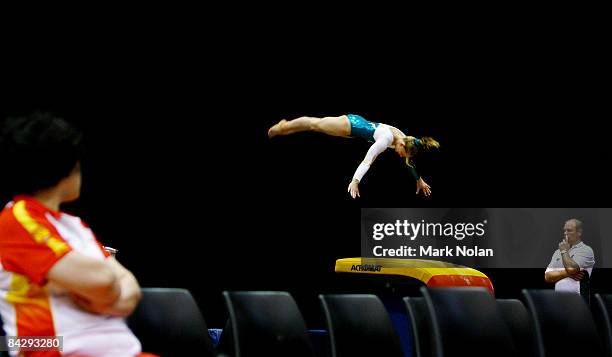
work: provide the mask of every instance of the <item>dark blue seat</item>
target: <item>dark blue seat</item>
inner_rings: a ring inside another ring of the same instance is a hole
[[[362,294],[348,294],[344,295],[319,295],[325,315],[330,337],[331,355],[335,357],[368,356],[402,357],[403,353],[399,341],[384,305],[376,295]]]
[[[177,356],[196,355],[205,357],[215,355],[204,319],[191,293],[185,289],[163,288],[142,288],[143,295],[142,299],[132,315],[127,320],[129,326],[142,343],[143,351],[149,352],[162,356]]]
[[[297,305],[289,293],[285,292],[227,292],[223,292],[229,316],[229,326],[231,333],[232,352],[235,357],[249,357],[253,356],[284,357],[288,356],[299,357],[313,357],[314,353],[312,344],[309,338],[305,323]]]
[[[492,356],[501,357],[515,357],[519,356],[513,341],[510,331],[505,322],[496,301],[489,291],[483,288],[436,288],[428,289],[424,287],[421,290],[426,302],[429,317],[431,321],[434,355],[440,357],[488,357]]]
[[[531,357],[536,356],[536,343],[533,322],[529,313],[521,301],[516,299],[497,299],[497,303],[503,318],[507,325],[513,338],[516,349],[520,356],[527,357]]]
[[[537,338],[538,353],[540,357],[550,356],[559,357],[592,356],[604,356],[603,344],[600,339],[593,319],[586,302],[579,294],[568,292],[557,292],[553,290],[523,290],[527,305],[535,323],[535,330]]]
[[[421,297],[406,297],[404,299],[412,326],[413,342],[413,355],[416,357],[431,357],[433,356],[430,318],[425,299]]]
[[[594,298],[591,305],[592,313],[598,330],[602,339],[607,352],[607,356],[612,357],[612,295],[605,295],[595,294]]]

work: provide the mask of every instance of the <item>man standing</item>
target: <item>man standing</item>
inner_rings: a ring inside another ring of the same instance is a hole
[[[549,283],[555,283],[555,291],[566,291],[578,293],[588,299],[588,284],[589,278],[595,263],[593,250],[582,241],[582,222],[576,218],[566,221],[564,227],[564,238],[559,244],[559,249],[555,251],[549,264],[545,272],[545,281]]]

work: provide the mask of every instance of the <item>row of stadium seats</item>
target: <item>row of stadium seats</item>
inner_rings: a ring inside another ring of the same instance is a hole
[[[164,356],[293,356],[386,356],[448,357],[461,356],[525,356],[612,356],[612,331],[611,327],[612,295],[596,296],[592,304],[593,314],[580,295],[549,290],[524,290],[523,294],[527,307],[519,300],[495,299],[487,290],[479,288],[445,288],[429,289],[422,287],[422,297],[409,297],[404,300],[412,325],[413,351],[402,351],[397,333],[381,300],[375,295],[352,294],[342,295],[319,295],[328,327],[323,348],[316,348],[298,307],[291,295],[285,292],[223,292],[229,319],[218,344],[214,347],[199,309],[190,293],[183,289],[144,289],[144,297],[134,314],[128,320],[129,325],[142,342],[144,350]]]

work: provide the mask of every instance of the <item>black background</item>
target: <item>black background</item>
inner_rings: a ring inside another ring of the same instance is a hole
[[[603,121],[609,118],[598,49],[580,48],[580,63],[568,57],[566,47],[550,48],[545,41],[526,44],[508,39],[475,41],[448,35],[417,48],[410,42],[344,42],[340,36],[329,48],[316,48],[307,35],[300,46],[287,39],[269,46],[262,43],[267,34],[243,34],[245,38],[228,40],[128,37],[125,44],[100,48],[86,45],[77,55],[53,59],[53,45],[36,56],[19,56],[20,67],[6,67],[11,82],[3,82],[2,116],[21,114],[35,109],[50,110],[77,124],[85,133],[87,147],[83,168],[84,180],[81,201],[65,207],[88,222],[102,242],[120,250],[118,257],[138,278],[142,286],[186,287],[195,295],[211,327],[222,327],[225,313],[221,294],[222,290],[286,290],[294,294],[312,327],[320,323],[317,293],[350,290],[333,271],[335,259],[360,255],[359,229],[360,207],[610,207],[609,163],[611,154]],[[338,115],[355,112],[371,120],[394,125],[410,135],[436,137],[441,143],[441,151],[420,155],[417,167],[434,192],[430,199],[415,195],[415,184],[399,158],[391,150],[381,155],[361,185],[362,199],[352,201],[345,189],[369,145],[361,141],[304,133],[268,140],[267,128],[285,117]],[[543,274],[547,261],[542,261],[542,269],[484,270],[493,280],[498,297],[519,297],[521,288],[544,288]],[[600,269],[597,290],[610,293],[608,270]]]

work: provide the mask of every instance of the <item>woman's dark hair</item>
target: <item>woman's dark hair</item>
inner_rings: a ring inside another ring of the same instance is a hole
[[[65,120],[54,116],[49,113],[37,112],[28,116],[8,118],[1,123],[0,130],[0,183],[2,192],[7,195],[24,194],[32,194],[39,190],[52,187],[70,174],[82,157],[82,134]]]

